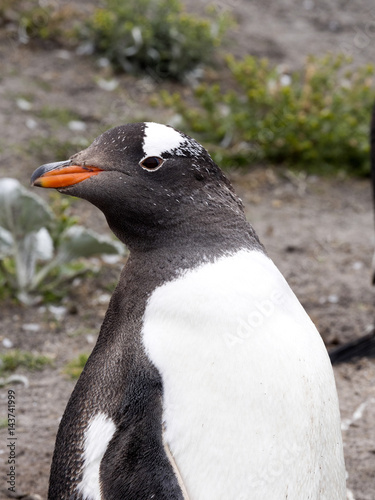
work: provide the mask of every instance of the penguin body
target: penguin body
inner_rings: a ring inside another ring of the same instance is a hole
[[[244,214],[242,206],[228,181],[200,144],[168,126],[146,123],[118,127],[102,134],[90,147],[66,161],[40,167],[33,175],[32,183],[86,199],[102,210],[113,232],[129,247],[131,253],[111,300],[98,341],[75,388],[59,428],[50,478],[50,499],[103,500],[178,499],[201,500],[302,500],[345,500],[345,474],[337,397],[331,365],[321,338],[292,291],[269,258]]]
[[[330,365],[324,352],[324,345],[307,315],[283,278],[267,256],[258,251],[242,250],[188,272],[178,279],[163,285],[152,293],[145,311],[143,337],[146,352],[162,376],[165,436],[185,481],[186,488],[193,499],[247,499],[252,500],[293,498],[345,499],[345,482],[342,475],[342,449],[337,398]],[[321,474],[322,454],[326,454],[325,459],[335,465],[329,474]],[[324,443],[324,453],[317,443]]]

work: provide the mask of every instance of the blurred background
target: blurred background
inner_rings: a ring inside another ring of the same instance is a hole
[[[7,444],[8,428],[6,405],[8,389],[16,391],[17,498],[46,499],[49,469],[58,423],[79,374],[94,345],[110,297],[128,253],[110,233],[102,214],[85,202],[28,187],[31,173],[42,163],[65,160],[110,127],[133,121],[153,121],[171,124],[199,140],[228,175],[243,200],[248,217],[268,251],[314,321],[329,350],[372,331],[374,316],[371,264],[374,246],[374,229],[370,177],[369,125],[375,96],[375,7],[372,1],[318,0],[219,0],[215,2],[192,0],[86,0],[79,2],[48,0],[0,0],[0,477],[9,473]],[[348,475],[349,499],[373,500],[375,488],[375,360],[364,358],[335,367]],[[0,480],[0,498],[12,498],[5,480]]]

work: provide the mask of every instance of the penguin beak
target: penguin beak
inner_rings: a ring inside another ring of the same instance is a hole
[[[31,177],[31,185],[46,188],[62,188],[71,186],[89,178],[102,172],[102,169],[91,166],[87,166],[71,165],[71,161],[69,159],[68,161],[56,162],[42,165],[34,171]]]

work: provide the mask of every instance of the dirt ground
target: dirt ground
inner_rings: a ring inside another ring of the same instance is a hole
[[[371,328],[374,320],[374,294],[370,281],[370,271],[374,245],[374,226],[369,181],[340,178],[326,179],[260,166],[249,173],[233,172],[229,174],[245,205],[247,214],[270,255],[283,273],[317,326],[329,349],[362,335]],[[38,165],[28,145],[32,140],[47,141],[55,135],[64,140],[76,140],[76,151],[83,139],[91,139],[113,124],[146,119],[162,122],[172,116],[149,106],[149,97],[163,85],[148,77],[137,79],[129,75],[115,76],[90,58],[63,47],[39,45],[32,40],[27,44],[18,44],[2,27],[0,34],[0,176],[17,177],[26,187],[31,173]],[[6,351],[7,339],[17,348],[51,356],[55,363],[40,372],[16,372],[27,377],[28,385],[15,385],[17,418],[17,499],[27,495],[35,500],[46,499],[50,463],[58,424],[74,384],[63,372],[64,365],[79,354],[91,352],[113,287],[122,266],[120,262],[111,266],[103,264],[103,271],[76,284],[63,302],[66,310],[60,314],[53,308],[43,305],[26,308],[9,301],[0,303],[0,349]],[[375,9],[372,0],[363,0],[359,2],[306,0],[300,2],[287,0],[277,2],[265,1],[234,0],[215,2],[221,7],[231,11],[240,23],[232,32],[226,49],[238,55],[249,53],[267,57],[289,68],[298,67],[308,53],[322,54],[328,51],[351,53],[355,64],[373,62],[375,39]],[[363,359],[357,362],[334,367],[341,408],[349,495],[357,500],[375,500],[375,360]],[[103,216],[83,201],[74,205],[81,223],[100,231],[108,231]],[[6,429],[0,429],[0,499],[8,498],[5,476],[10,470],[5,464],[8,455]],[[73,110],[85,125],[85,132],[77,132],[59,122],[61,109]],[[5,416],[7,387],[0,390],[1,407],[0,420]],[[189,0],[188,6],[191,11],[201,11],[206,3]],[[41,112],[47,106],[56,111],[56,120]],[[117,85],[111,90],[103,90],[103,80]],[[181,86],[163,84],[167,89],[185,91]],[[57,161],[65,158],[48,157],[48,147],[44,161]],[[85,7],[90,7],[89,1],[81,3]]]

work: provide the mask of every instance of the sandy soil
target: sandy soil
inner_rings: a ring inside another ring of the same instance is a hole
[[[361,335],[373,324],[373,292],[370,282],[370,268],[374,244],[372,205],[368,181],[348,179],[324,179],[261,167],[247,174],[232,171],[230,175],[245,204],[247,213],[272,258],[284,274],[317,326],[329,349]],[[91,139],[113,124],[138,119],[164,120],[166,115],[150,107],[148,101],[151,94],[160,88],[160,84],[148,78],[136,79],[128,75],[116,76],[117,87],[111,91],[102,90],[99,79],[112,80],[113,75],[90,59],[60,47],[41,47],[32,40],[26,45],[17,44],[4,30],[0,28],[0,176],[17,177],[27,186],[29,176],[40,161],[61,160],[29,148],[30,141],[54,137],[70,141],[75,135],[77,151],[82,139]],[[15,385],[17,401],[17,489],[20,497],[28,495],[35,500],[46,497],[50,462],[58,423],[74,384],[63,372],[64,365],[79,354],[91,351],[109,299],[108,290],[113,287],[121,267],[120,263],[110,267],[104,264],[101,275],[88,278],[72,289],[64,304],[68,311],[60,318],[48,307],[24,308],[9,301],[0,304],[0,344],[6,337],[15,347],[52,356],[54,364],[40,372],[18,372],[28,377],[29,386]],[[374,53],[375,33],[375,11],[370,0],[356,2],[336,1],[262,1],[235,0],[231,2],[219,2],[219,6],[230,10],[239,20],[227,48],[241,56],[247,52],[270,58],[291,68],[299,66],[307,53],[321,54],[328,50],[352,52],[355,64],[369,62]],[[343,364],[335,369],[343,422],[343,433],[349,487],[355,500],[374,500],[375,494],[375,361],[364,359],[352,364]],[[77,202],[74,207],[82,222],[97,230],[108,231],[103,217],[83,202]],[[86,131],[78,134],[59,122],[58,109],[72,109],[86,126]],[[2,459],[7,457],[6,432],[3,428],[0,432],[0,473],[2,478],[9,470]],[[4,418],[7,389],[2,387],[0,418]],[[206,2],[188,1],[190,10],[202,10]],[[46,105],[56,110],[56,120],[41,113]],[[0,482],[0,498],[8,498],[5,481]],[[19,98],[30,101],[30,109],[21,109]],[[176,89],[176,85],[166,84],[167,89]]]

